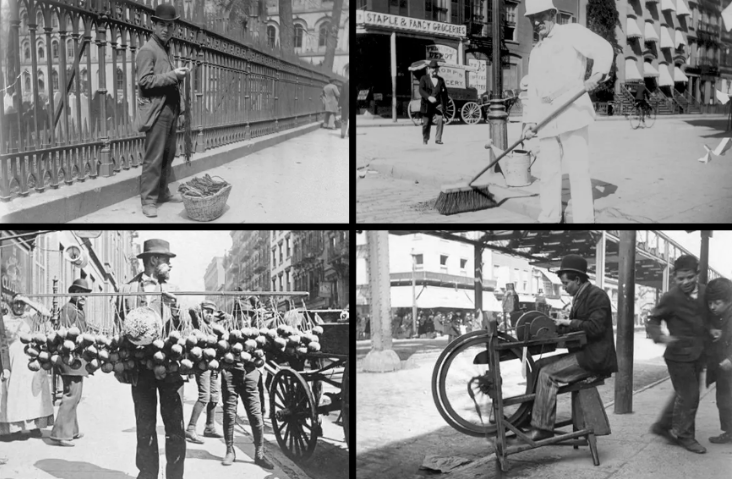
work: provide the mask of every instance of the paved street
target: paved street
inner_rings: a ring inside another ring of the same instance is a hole
[[[85,381],[83,397],[78,409],[79,427],[85,435],[73,448],[56,447],[47,439],[51,428],[44,430],[44,438],[0,443],[0,457],[8,457],[10,462],[0,467],[0,479],[126,479],[138,477],[135,465],[135,419],[130,386],[118,383],[112,375],[99,373]],[[219,479],[248,477],[274,479],[341,479],[348,468],[348,456],[341,427],[333,424],[339,414],[335,413],[323,418],[324,437],[319,440],[314,456],[305,464],[297,465],[284,455],[277,444],[269,420],[265,418],[265,449],[276,466],[275,471],[266,471],[253,464],[254,448],[246,415],[240,400],[235,431],[236,462],[228,468],[220,464],[225,452],[224,439],[206,439],[203,445],[186,444],[185,478],[215,477]],[[185,387],[184,421],[186,425],[197,396],[196,382],[191,380]],[[162,479],[165,465],[165,433],[161,417],[158,413],[157,427]],[[222,430],[222,412],[220,404],[216,413],[217,427]],[[202,433],[205,421],[205,413],[199,420],[198,432]]]
[[[210,176],[220,176],[233,185],[224,214],[213,222],[220,223],[325,222],[347,223],[349,219],[349,143],[348,139],[341,139],[339,131],[321,129],[265,149],[229,163],[206,171]],[[188,219],[181,200],[160,205],[157,218],[148,218],[142,215],[139,196],[135,196],[77,219],[75,223],[135,223],[146,224],[169,223],[199,223]],[[177,181],[170,186],[175,193],[180,182],[188,181],[192,176]]]
[[[732,222],[731,189],[727,180],[732,174],[732,152],[705,165],[697,161],[705,152],[704,143],[713,148],[726,136],[727,117],[717,115],[713,117],[689,117],[659,118],[651,129],[632,130],[628,122],[621,119],[597,121],[590,128],[590,167],[594,193],[597,222]],[[359,124],[357,162],[359,168],[376,171],[357,181],[358,204],[357,215],[358,222],[424,222],[480,221],[485,222],[532,222],[538,213],[538,180],[532,186],[518,189],[494,189],[509,198],[498,208],[448,217],[439,215],[428,206],[439,194],[440,185],[468,180],[486,164],[488,156],[484,146],[488,139],[489,127],[486,123],[470,126],[459,124],[446,126],[443,145],[422,145],[420,130],[413,126],[360,127],[369,123],[362,120]],[[508,144],[519,137],[520,123],[514,122],[508,126]],[[568,179],[565,174],[563,197],[565,205],[569,199]],[[531,170],[535,178],[541,171],[540,158]],[[527,142],[527,148],[537,151],[538,141]],[[391,177],[408,182],[390,182]]]

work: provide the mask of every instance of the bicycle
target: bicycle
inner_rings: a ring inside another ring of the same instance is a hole
[[[642,125],[647,128],[651,128],[655,122],[656,116],[655,108],[651,105],[647,104],[640,106],[636,104],[630,112],[625,116],[628,116],[632,128],[637,129]]]

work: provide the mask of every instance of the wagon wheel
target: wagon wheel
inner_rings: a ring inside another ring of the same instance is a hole
[[[455,115],[456,109],[455,104],[452,98],[448,97],[448,100],[446,106],[446,111],[444,115],[444,125],[450,124],[453,120]]]
[[[270,416],[275,435],[281,448],[289,458],[295,461],[303,461],[308,459],[312,454],[316,445],[320,429],[315,402],[311,391],[305,379],[298,373],[290,369],[283,368],[274,377],[270,397]]]
[[[475,102],[466,102],[461,110],[461,117],[464,123],[469,124],[475,124],[481,121],[481,110],[479,105]]]
[[[342,413],[343,425],[345,436],[346,443],[349,448],[349,442],[349,377],[348,368],[346,367],[344,374],[343,380],[342,391],[343,396],[342,409]]]
[[[419,107],[420,105],[419,100],[412,100],[409,104],[407,109],[409,118],[413,122],[415,126],[422,126],[422,116]],[[413,108],[417,108],[414,110],[413,112]],[[417,102],[416,104],[413,102]]]
[[[489,334],[485,331],[476,331],[459,337],[447,346],[438,359],[433,373],[432,384],[433,398],[439,412],[449,425],[460,432],[468,435],[480,437],[495,434],[496,428],[491,396],[487,393],[490,383],[490,370],[487,347]],[[521,374],[521,348],[500,353],[503,399],[532,392],[534,387],[535,365],[531,355],[527,356],[528,367],[525,380]],[[529,420],[531,402],[504,407],[504,414],[508,422],[519,428]],[[517,340],[504,333],[498,332],[498,342],[512,342]]]

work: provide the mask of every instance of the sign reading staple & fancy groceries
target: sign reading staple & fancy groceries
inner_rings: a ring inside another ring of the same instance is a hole
[[[357,10],[357,25],[365,25],[382,27],[401,30],[426,33],[457,38],[466,36],[466,26],[439,22],[395,15],[386,14],[368,11]]]

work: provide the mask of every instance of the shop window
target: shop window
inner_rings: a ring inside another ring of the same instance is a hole
[[[304,29],[302,25],[296,24],[294,27],[294,37],[293,39],[295,48],[302,48],[303,44]]]

